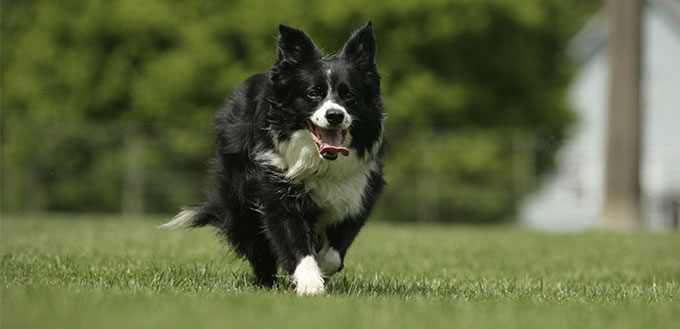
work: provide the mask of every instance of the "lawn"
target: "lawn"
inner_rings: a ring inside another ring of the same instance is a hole
[[[349,251],[345,269],[328,283],[326,296],[297,297],[286,278],[273,291],[252,286],[249,267],[236,258],[221,244],[210,229],[177,230],[156,230],[163,218],[128,218],[97,216],[2,216],[1,222],[0,326],[6,328],[330,328],[676,328],[680,320],[680,233],[611,233],[595,232],[560,234],[537,232],[512,227],[424,226],[370,223]]]

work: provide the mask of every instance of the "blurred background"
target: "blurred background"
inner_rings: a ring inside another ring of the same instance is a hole
[[[1,208],[3,213],[69,212],[172,215],[184,205],[201,200],[207,167],[213,153],[212,116],[235,86],[254,73],[267,71],[276,58],[275,40],[280,23],[304,29],[318,45],[331,53],[339,49],[353,30],[372,18],[378,43],[378,58],[388,122],[387,188],[371,220],[411,222],[517,223],[546,229],[580,229],[594,227],[602,206],[607,83],[607,32],[599,0],[457,0],[385,1],[346,0],[341,3],[300,0],[260,1],[170,1],[152,0],[140,1],[24,0],[2,2],[1,23]],[[680,9],[677,0],[648,0],[643,7],[643,102],[645,110],[641,184],[646,225],[656,228],[677,227],[680,201],[680,98]]]

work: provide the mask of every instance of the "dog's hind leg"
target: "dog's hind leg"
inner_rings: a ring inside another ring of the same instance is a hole
[[[260,214],[250,209],[232,206],[231,218],[225,218],[220,229],[227,240],[233,247],[237,254],[245,258],[252,266],[257,284],[267,287],[271,287],[276,282],[277,263],[275,255],[273,254],[266,234],[262,228],[262,219]],[[238,221],[233,219],[238,217]]]
[[[277,279],[276,275],[277,271],[277,262],[275,257],[272,253],[264,234],[261,236],[247,242],[248,246],[243,249],[247,249],[247,252],[245,252],[246,258],[252,266],[257,283],[265,287],[272,287]]]

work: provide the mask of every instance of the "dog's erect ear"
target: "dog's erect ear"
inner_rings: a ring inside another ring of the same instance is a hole
[[[321,58],[322,54],[318,47],[313,42],[309,36],[302,30],[293,28],[283,25],[279,25],[280,35],[278,39],[278,60],[287,62],[292,64],[296,64],[304,62],[308,60],[316,60]]]
[[[341,56],[350,60],[359,65],[375,65],[376,47],[376,43],[373,31],[371,20],[368,20],[364,26],[354,32],[344,46],[341,53]]]

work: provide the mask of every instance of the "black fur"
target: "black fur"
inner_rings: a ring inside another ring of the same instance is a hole
[[[384,114],[382,108],[379,76],[375,62],[376,45],[370,21],[352,35],[338,55],[326,57],[303,31],[281,25],[278,41],[278,59],[269,72],[254,75],[238,86],[214,119],[218,147],[213,165],[213,188],[208,191],[206,201],[185,208],[183,213],[192,215],[190,221],[183,224],[195,227],[209,225],[217,227],[236,251],[250,262],[259,283],[269,286],[275,282],[278,265],[291,275],[302,258],[319,253],[325,239],[340,255],[342,268],[346,252],[366,220],[384,184],[382,176],[383,132]],[[307,130],[307,121],[323,102],[330,99],[344,107],[353,120],[349,130],[351,137],[350,152],[361,165],[355,175],[365,175],[365,183],[355,193],[361,196],[360,207],[346,213],[343,218],[331,220],[325,227],[318,220],[330,212],[329,205],[318,201],[323,198],[310,182],[328,183],[324,175],[332,176],[332,171],[345,165],[342,161],[350,161],[349,157],[340,156],[337,160],[323,160],[322,165],[328,167],[326,172],[291,178],[288,171],[291,163],[282,168],[260,158],[264,153],[282,157],[280,143],[292,143],[293,133]],[[310,89],[319,90],[319,98],[312,99],[309,95]]]

